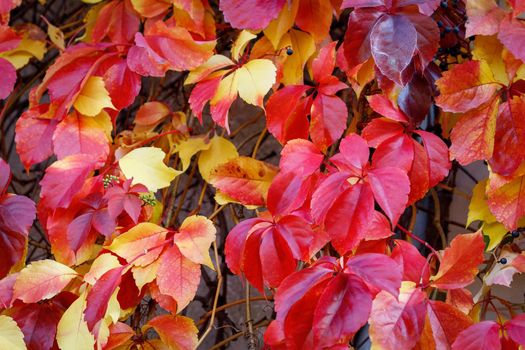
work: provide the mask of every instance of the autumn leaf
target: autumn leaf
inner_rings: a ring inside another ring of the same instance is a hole
[[[272,180],[277,172],[274,167],[261,161],[248,157],[241,156],[218,166],[211,171],[210,183],[220,191],[234,200],[246,205],[250,205],[261,206],[265,204],[268,190]]]
[[[156,279],[158,286],[160,292],[174,299],[177,304],[177,312],[185,308],[193,298],[197,290],[200,279],[201,273],[199,264],[195,263],[183,256],[181,252],[177,246],[172,246],[164,252],[160,258],[160,265],[158,270]]]
[[[174,169],[165,165],[164,162],[165,154],[161,149],[153,147],[144,147],[135,149],[127,154],[119,160],[119,165],[123,173],[127,179],[133,179],[133,184],[144,184],[150,191],[154,192],[161,188],[168,187],[173,179],[180,173]]]
[[[179,231],[173,238],[181,253],[192,262],[205,265],[213,269],[213,265],[208,252],[212,242],[215,240],[216,230],[212,222],[203,216],[190,216],[185,219],[178,230]]]
[[[40,184],[42,185],[41,194],[41,202],[52,208],[65,208],[70,204],[75,194],[79,191],[89,174],[95,169],[96,161],[91,155],[83,154],[69,155],[63,159],[56,162],[46,169],[46,173]]]
[[[153,262],[161,253],[163,249],[162,243],[164,242],[167,233],[166,229],[152,223],[145,223],[140,223],[129,230],[123,233],[114,239],[107,249],[137,266],[146,266]]]
[[[473,282],[475,274],[477,274],[479,265],[483,262],[483,254],[485,247],[481,231],[469,234],[461,234],[455,237],[451,242],[449,247],[445,249],[443,255],[439,269],[436,275],[431,277],[431,282],[434,287],[445,289],[455,289],[465,287]]]
[[[72,269],[53,260],[48,259],[33,262],[23,269],[18,276],[14,286],[14,292],[13,297],[27,303],[32,303],[51,298],[64,289],[78,274]]]
[[[209,148],[200,152],[198,162],[199,171],[204,180],[209,183],[212,172],[218,166],[238,157],[239,155],[235,146],[235,145],[225,138],[217,136],[210,139]]]
[[[24,335],[20,329],[17,324],[11,317],[4,315],[0,315],[0,346],[6,349],[21,350],[25,350],[26,346],[24,342]]]
[[[477,323],[464,330],[457,336],[456,340],[452,345],[451,350],[457,350],[461,349],[464,350],[494,350],[501,349],[501,345],[499,337],[499,326],[496,322],[490,321],[483,321],[478,323]]]
[[[176,315],[175,316],[169,315],[162,315],[150,320],[143,328],[147,328],[152,327],[159,335],[163,343],[167,345],[170,349],[191,350],[195,349],[198,340],[197,335],[198,331],[192,319],[188,317]]]
[[[75,100],[74,105],[75,109],[81,114],[88,116],[96,116],[105,108],[114,108],[109,95],[105,87],[103,79],[100,77],[91,76],[84,84]]]
[[[393,349],[410,349],[416,344],[423,330],[425,319],[425,310],[427,306],[427,301],[426,296],[423,292],[416,288],[412,282],[403,282],[398,300],[393,296],[383,291],[379,293],[373,301],[370,319],[370,336],[372,343],[386,350]],[[383,310],[388,310],[387,314]]]
[[[83,314],[86,304],[86,293],[82,293],[71,305],[64,313],[57,326],[57,334],[56,339],[58,344],[61,349],[68,349],[91,350],[95,344],[95,338],[89,331],[86,321],[84,319]]]

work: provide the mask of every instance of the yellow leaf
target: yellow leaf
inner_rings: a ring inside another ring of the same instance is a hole
[[[207,136],[194,136],[182,141],[175,145],[174,152],[178,152],[180,158],[182,163],[182,171],[186,171],[191,163],[191,158],[200,151],[206,150],[210,148],[210,144],[207,140]]]
[[[142,287],[151,282],[156,278],[158,269],[160,264],[160,260],[158,259],[152,263],[146,266],[133,266],[132,271],[133,277],[138,288],[141,291]]]
[[[506,235],[508,231],[503,224],[498,222],[488,223],[485,222],[481,228],[484,235],[488,236],[489,240],[486,250],[488,251],[493,249],[497,247],[503,239],[505,235]]]
[[[489,209],[487,202],[487,198],[485,194],[486,190],[487,183],[487,179],[478,182],[473,190],[471,201],[469,207],[468,216],[466,225],[467,227],[474,221],[478,220],[490,223],[496,222],[496,218],[492,214]]]
[[[482,232],[489,237],[489,243],[486,250],[492,250],[499,244],[507,232],[507,229],[500,223],[498,223],[496,219],[489,209],[485,192],[486,192],[488,178],[481,181],[474,187],[469,209],[466,226],[468,227],[471,223],[478,220],[483,222]]]
[[[95,342],[94,336],[90,333],[86,322],[83,317],[83,311],[85,310],[86,302],[86,293],[82,293],[70,306],[64,313],[58,324],[56,339],[61,350],[94,350]]]
[[[7,51],[0,53],[0,57],[1,57],[12,63],[15,68],[19,69],[23,67],[28,63],[30,59],[34,57],[38,59],[38,60],[42,60],[46,52],[46,45],[45,41],[30,38],[29,34],[26,33],[18,46],[12,50]]]
[[[231,52],[232,58],[236,61],[238,61],[242,53],[247,45],[252,39],[256,38],[256,35],[246,30],[241,31],[241,32],[232,46]]]
[[[90,76],[82,88],[74,103],[75,109],[80,113],[87,116],[97,116],[105,108],[115,108],[112,103],[108,92],[106,88],[102,77]]]
[[[216,167],[212,171],[210,182],[213,186],[236,201],[240,202],[244,205],[254,205],[261,206],[265,205],[267,193],[271,183],[277,172],[277,168],[272,165],[266,163],[249,157],[240,156]]]
[[[247,103],[261,107],[263,107],[263,98],[275,82],[276,78],[276,68],[272,61],[265,59],[254,59],[244,65],[233,73],[238,77],[238,88],[239,96]]]
[[[209,181],[212,169],[219,165],[227,162],[239,156],[235,145],[223,137],[215,136],[210,141],[210,147],[206,150],[202,151],[199,156],[198,163],[199,170],[203,179],[209,183]]]
[[[217,90],[215,94],[210,101],[210,105],[215,105],[220,102],[224,100],[232,100],[236,98],[238,91],[238,77],[237,71],[233,72],[221,80],[218,86]]]
[[[83,35],[76,40],[76,41],[89,43],[92,42],[92,34],[98,17],[100,12],[105,5],[104,3],[98,3],[90,8],[86,15],[84,17],[83,21],[85,24],[85,29]]]
[[[0,349],[19,350],[23,350],[27,349],[24,340],[24,335],[20,329],[17,324],[10,316],[0,315]]]
[[[133,262],[134,265],[145,266],[155,261],[163,249],[162,244],[165,240],[167,230],[162,227],[151,223],[143,222],[133,227],[129,230],[116,237],[110,245],[105,248],[130,262]]]
[[[121,266],[120,262],[116,256],[108,253],[109,254],[102,254],[95,259],[90,267],[89,272],[84,275],[84,281],[92,285],[94,285],[97,280],[105,273],[111,269]]]
[[[303,75],[304,67],[309,59],[316,52],[315,42],[313,38],[310,34],[296,30],[291,30],[288,34],[284,36],[280,46],[284,51],[288,46],[293,50],[293,54],[288,56],[287,57],[283,65],[283,76],[281,81],[284,85],[297,84],[303,84]]]
[[[89,117],[90,122],[86,124],[103,130],[107,137],[108,141],[112,141],[112,134],[113,126],[110,115],[105,111],[103,110],[99,114],[94,117],[90,118]]]
[[[270,41],[275,49],[277,49],[282,38],[285,33],[289,31],[292,27],[294,23],[298,8],[299,0],[293,0],[290,7],[290,1],[283,7],[278,17],[270,22],[268,26],[264,30],[264,34]]]
[[[495,79],[499,82],[505,85],[509,85],[509,80],[508,78],[505,64],[502,58],[503,46],[495,36],[486,36],[478,35],[476,39],[472,53],[474,59],[487,62],[489,64]]]
[[[163,161],[165,157],[165,153],[161,149],[153,147],[141,147],[133,150],[120,159],[119,162],[120,167],[126,178],[130,179],[133,178],[133,184],[139,183],[145,185],[150,191],[154,192],[161,188],[168,187],[174,178],[181,173],[181,172],[165,165]]]
[[[62,31],[57,27],[51,24],[48,20],[44,18],[44,20],[46,23],[48,27],[47,29],[47,33],[52,43],[61,50],[64,51],[65,49],[65,44],[64,35]]]

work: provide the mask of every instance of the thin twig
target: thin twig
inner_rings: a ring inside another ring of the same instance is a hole
[[[216,291],[213,303],[212,311],[208,327],[199,340],[195,348],[199,347],[210,332],[213,326],[217,309],[217,305],[222,285],[222,278],[223,280],[221,269],[219,263],[219,257],[216,240],[215,242],[214,240],[213,245],[215,258],[215,262],[217,274],[217,284]]]

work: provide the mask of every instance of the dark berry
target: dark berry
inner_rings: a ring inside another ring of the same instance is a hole
[[[445,70],[447,70],[448,66],[449,65],[445,62],[441,62],[439,65],[439,68],[444,71]]]
[[[507,263],[507,259],[506,258],[502,258],[499,260],[499,264],[500,263],[504,265]]]
[[[520,232],[516,230],[515,230],[511,232],[512,237],[514,238],[518,238],[520,234]]]
[[[456,25],[453,29],[454,33],[458,34],[459,32],[459,27],[457,26]]]
[[[441,21],[437,21],[438,28],[439,27],[443,27],[443,22]]]
[[[289,56],[293,54],[294,52],[292,48],[288,47],[286,51],[286,54]]]
[[[444,28],[444,32],[448,34],[449,33],[452,31],[452,28],[448,26]]]
[[[440,4],[440,5],[443,9],[447,9],[448,8],[448,4],[447,1],[442,1]]]

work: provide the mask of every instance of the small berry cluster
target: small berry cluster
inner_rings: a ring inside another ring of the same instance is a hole
[[[113,185],[114,182],[118,182],[119,180],[119,178],[118,177],[114,175],[108,175],[110,174],[106,175],[105,175],[103,179],[103,185],[106,189],[112,185]]]
[[[144,202],[144,205],[152,205],[152,206],[156,204],[156,199],[152,193],[148,193],[146,194],[142,194],[138,197]]]

